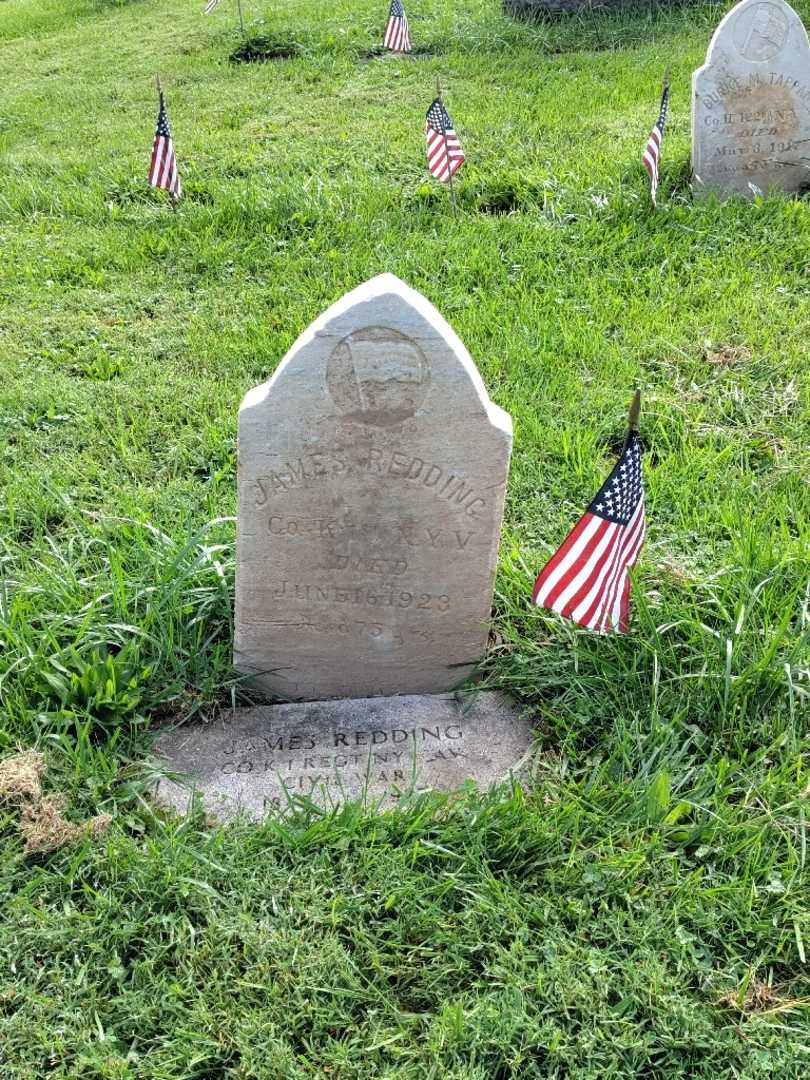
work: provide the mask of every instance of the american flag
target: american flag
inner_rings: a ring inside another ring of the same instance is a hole
[[[626,632],[629,624],[630,581],[629,572],[636,562],[644,540],[646,528],[639,433],[631,428],[626,445],[616,465],[583,516],[539,575],[533,590],[533,602],[538,606],[550,609],[589,629],[601,632]]]
[[[646,145],[642,157],[643,164],[650,177],[650,191],[653,208],[657,206],[657,190],[658,186],[660,153],[664,135],[664,130],[668,111],[669,97],[669,86],[667,82],[664,87],[662,95],[659,117],[653,127]]]
[[[411,51],[412,47],[408,21],[401,0],[392,0],[389,12],[389,16],[384,35],[383,46],[393,51],[406,53]]]
[[[181,195],[181,184],[176,161],[163,94],[161,91],[159,113],[148,177],[148,183],[154,187],[164,189],[170,192],[175,199]]]
[[[219,4],[219,0],[207,0],[203,13],[207,15],[213,12]]]
[[[430,173],[441,182],[448,182],[464,162],[465,157],[452,123],[441,98],[437,97],[427,111],[425,125],[427,160]]]

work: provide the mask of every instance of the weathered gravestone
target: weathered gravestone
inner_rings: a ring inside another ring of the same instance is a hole
[[[169,771],[192,777],[205,810],[226,820],[241,812],[255,818],[287,809],[298,796],[328,807],[352,798],[363,798],[367,804],[388,806],[407,793],[426,789],[455,790],[471,777],[482,789],[519,773],[531,742],[531,729],[504,696],[488,691],[463,704],[450,695],[420,695],[266,706],[238,710],[233,718],[183,729],[164,736],[157,749]],[[162,801],[182,811],[188,807],[190,796],[188,785],[164,778],[159,793]]]
[[[467,350],[433,305],[394,276],[386,273],[359,287],[330,308],[297,341],[268,383],[249,391],[240,409],[235,664],[262,688],[288,701],[447,691],[467,677],[485,652],[512,435],[511,418],[491,401]]]
[[[795,192],[810,181],[810,47],[805,29],[797,13],[783,0],[742,0],[720,22],[711,40],[705,65],[693,74],[692,159],[695,193],[716,191],[721,197],[737,193],[749,196],[775,188]]]
[[[500,694],[484,693],[465,700],[446,693],[467,677],[485,652],[512,435],[511,418],[490,401],[479,374],[462,343],[429,301],[388,273],[365,284],[336,303],[299,338],[268,383],[249,392],[240,409],[235,664],[259,690],[292,703],[237,710],[219,722],[166,733],[156,748],[169,770],[189,777],[207,809],[226,819],[240,810],[255,816],[288,806],[290,797],[302,795],[326,805],[359,796],[385,805],[407,792],[432,787],[451,791],[469,777],[485,787],[506,777],[531,746],[531,727]],[[160,798],[181,810],[188,804],[188,787],[163,779]]]

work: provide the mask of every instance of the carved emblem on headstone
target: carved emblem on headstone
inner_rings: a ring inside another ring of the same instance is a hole
[[[764,62],[774,57],[784,47],[789,31],[789,21],[785,14],[773,3],[763,2],[747,8],[735,16],[733,28],[733,39],[742,56],[753,62]]]
[[[327,383],[332,400],[344,416],[369,424],[385,427],[395,425],[412,416],[423,402],[430,382],[430,367],[427,359],[416,342],[390,327],[368,327],[351,333],[338,344],[327,361]]]

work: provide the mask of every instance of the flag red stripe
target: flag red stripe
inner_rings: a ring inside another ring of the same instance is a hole
[[[579,624],[594,629],[594,619],[597,612],[601,611],[601,604],[610,581],[621,556],[622,546],[627,536],[627,531],[633,527],[635,520],[635,514],[626,527],[618,527],[608,557],[604,562],[598,573],[592,580],[588,592],[580,601],[570,617]]]
[[[630,578],[628,573],[625,577],[619,604],[618,629],[620,633],[626,633],[629,628],[629,610],[630,588]]]
[[[615,528],[611,523],[595,515],[588,515],[597,524],[584,546],[577,552],[573,550],[567,561],[563,572],[554,585],[547,593],[543,605],[562,613],[573,592],[577,592],[583,580],[592,576],[594,562],[599,562],[605,546],[611,544],[611,535]]]
[[[656,197],[657,193],[660,150],[662,133],[656,124],[650,135],[642,157],[643,164],[650,177],[651,191],[651,200],[654,208],[656,205]]]
[[[620,543],[617,548],[616,557],[612,570],[605,581],[599,593],[598,601],[593,612],[587,620],[583,620],[583,624],[595,629],[603,630],[606,617],[609,614],[615,590],[622,579],[622,575],[627,573],[627,552],[632,549],[640,530],[643,536],[644,526],[644,508],[642,499],[633,518],[625,529]]]
[[[441,181],[445,181],[455,174],[465,159],[464,154],[455,132],[452,128],[448,128],[446,135],[446,145],[444,135],[434,129],[428,124],[426,128],[427,155],[428,167],[432,175]]]
[[[606,595],[617,569],[621,564],[622,552],[628,537],[628,530],[636,525],[636,515],[617,538],[617,542],[609,564],[594,587],[589,597],[582,603],[581,608],[587,607],[586,611],[580,613],[577,619],[578,623],[590,629],[597,629],[605,609],[604,604]]]
[[[445,146],[445,140],[443,135],[433,132],[431,128],[431,133],[428,137],[428,155],[430,159],[434,159],[447,151],[452,155],[458,155],[462,154],[461,148],[458,140],[449,134]]]
[[[154,186],[155,184],[157,159],[157,142],[153,146],[153,147],[148,178],[148,183]]]
[[[610,623],[620,632],[625,632],[629,623],[630,570],[634,567],[641,549],[646,531],[644,530],[638,540],[636,546],[627,560],[625,566],[625,570],[621,579],[621,587],[614,600],[610,616]],[[606,620],[605,629],[609,626]]]
[[[160,187],[165,188],[168,177],[168,171],[170,163],[170,155],[164,141],[162,148],[162,154],[161,167],[158,180]]]
[[[594,601],[594,597],[601,595],[604,581],[615,565],[616,553],[621,543],[622,527],[616,524],[610,538],[610,543],[601,560],[598,567],[594,567],[594,573],[587,582],[583,596],[577,598],[576,606],[572,608],[568,617],[582,625],[587,625],[587,620],[583,614],[590,611]]]
[[[559,549],[551,558],[541,572],[536,581],[533,592],[533,602],[539,606],[543,606],[550,591],[565,571],[565,565],[571,558],[570,554],[575,545],[579,544],[575,557],[598,527],[598,519],[589,514],[582,517],[568,535]]]
[[[616,552],[621,542],[622,528],[617,525],[611,537],[611,542],[598,566],[576,598],[576,602],[570,606],[570,618],[578,623],[585,625],[587,621],[587,615],[592,609],[594,599],[600,595],[603,584],[615,563]]]
[[[620,590],[627,577],[628,570],[627,553],[634,543],[633,538],[627,537],[623,543],[623,549],[616,567],[616,571],[608,588],[603,594],[600,606],[592,621],[591,628],[603,633],[617,628],[612,617],[614,600],[616,592]]]
[[[615,628],[619,626],[621,621],[621,611],[617,609],[617,598],[624,589],[625,582],[629,582],[629,570],[634,564],[642,546],[646,531],[643,503],[640,507],[641,515],[632,535],[628,536],[623,546],[621,562],[610,588],[606,593],[606,600],[604,608],[604,614],[600,622],[600,630],[604,631],[610,629],[611,625]]]
[[[167,190],[176,195],[180,193],[180,182],[175,157],[171,140],[167,140],[164,136],[157,136],[154,143],[149,171],[147,179],[149,184],[155,187]]]
[[[393,51],[409,52],[411,48],[408,23],[406,17],[391,17],[387,24],[384,36],[383,45]]]
[[[587,600],[594,587],[594,582],[599,580],[603,573],[606,565],[611,559],[621,531],[621,526],[609,522],[609,528],[605,532],[604,540],[587,567],[578,575],[554,609],[567,617],[575,619],[575,614],[583,605],[587,606]]]

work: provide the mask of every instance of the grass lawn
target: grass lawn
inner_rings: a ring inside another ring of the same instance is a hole
[[[662,1078],[800,1078],[810,1070],[810,872],[808,868],[810,637],[810,395],[808,391],[810,204],[798,198],[692,203],[689,191],[689,83],[725,5],[526,27],[502,17],[497,0],[405,0],[418,57],[376,57],[388,0],[243,2],[251,30],[298,55],[260,65],[228,62],[239,41],[231,0],[204,19],[201,0],[11,0],[0,6],[0,758],[29,747],[45,754],[47,792],[62,795],[71,821],[111,814],[107,832],[46,853],[25,854],[14,805],[0,807],[0,1077],[126,1080]],[[301,329],[348,289],[387,269],[426,294],[458,332],[517,429],[485,682],[508,689],[533,712],[539,730],[532,791],[426,798],[376,818],[350,806],[330,816],[304,806],[288,820],[225,828],[159,813],[148,798],[150,737],[165,720],[212,714],[241,695],[231,666],[236,412],[244,391],[267,378]],[[595,638],[528,606],[532,580],[610,469],[634,381],[642,385],[650,534],[636,578],[630,635]],[[438,75],[469,161],[457,179],[458,217],[424,168],[422,124]],[[186,195],[176,213],[143,182],[156,118],[155,71],[162,77]],[[650,214],[640,152],[656,114],[664,66],[674,85],[657,214]]]

